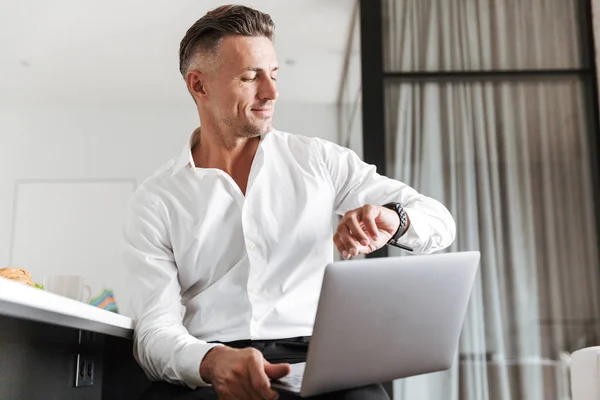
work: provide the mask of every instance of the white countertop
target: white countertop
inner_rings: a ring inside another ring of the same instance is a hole
[[[131,318],[98,308],[93,306],[14,281],[0,277],[0,315],[15,317],[45,323],[79,329],[126,338],[132,338],[133,332],[133,322]]]

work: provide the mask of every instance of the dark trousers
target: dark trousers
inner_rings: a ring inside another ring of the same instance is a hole
[[[310,338],[306,337],[275,340],[262,340],[254,341],[246,340],[224,343],[225,345],[236,348],[254,347],[261,352],[266,360],[272,363],[297,363],[306,361],[308,345]],[[199,400],[218,399],[216,392],[211,388],[202,387],[192,391],[186,387],[173,385],[163,382],[155,382],[139,400]],[[382,385],[378,384],[312,397],[310,399],[319,400],[390,400]],[[280,400],[286,400],[299,399],[300,397],[284,391],[280,391]]]

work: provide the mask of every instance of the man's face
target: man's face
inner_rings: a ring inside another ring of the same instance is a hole
[[[204,104],[210,116],[214,123],[238,137],[255,137],[266,133],[272,129],[272,121],[275,102],[278,94],[275,81],[278,65],[273,44],[267,37],[228,36],[224,38],[217,53],[215,69],[207,78],[206,84],[207,94]]]

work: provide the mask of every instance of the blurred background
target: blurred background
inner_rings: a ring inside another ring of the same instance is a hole
[[[393,382],[394,399],[517,399],[562,400],[572,398],[569,389],[570,352],[600,343],[600,308],[598,246],[599,163],[598,154],[599,111],[593,16],[600,12],[600,0],[256,0],[243,3],[271,14],[276,24],[275,45],[281,66],[275,121],[276,129],[327,139],[349,147],[384,174],[403,181],[448,206],[457,221],[457,240],[449,251],[481,250],[482,260],[454,367],[450,371]],[[225,3],[211,0],[150,1],[0,0],[0,265],[26,267],[38,282],[49,273],[82,275],[96,294],[106,287],[114,290],[121,313],[127,315],[127,297],[120,251],[121,228],[127,201],[141,180],[180,151],[199,119],[178,70],[178,44],[188,27],[207,11]]]
[[[48,273],[83,275],[95,295],[106,287],[114,290],[121,312],[127,314],[127,295],[120,251],[122,226],[126,205],[135,188],[155,170],[180,153],[191,133],[199,124],[197,111],[179,72],[179,44],[188,28],[208,11],[222,5],[223,1],[117,1],[97,2],[73,0],[1,0],[0,33],[0,184],[0,266],[17,266],[28,269],[39,283]],[[282,71],[278,81],[280,95],[275,115],[276,129],[337,141],[336,107],[348,34],[356,2],[351,0],[282,2],[273,0],[246,3],[272,15],[276,25],[276,48]]]

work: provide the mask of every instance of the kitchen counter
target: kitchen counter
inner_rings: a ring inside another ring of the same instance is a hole
[[[60,326],[84,330],[129,339],[133,337],[133,322],[131,318],[108,311],[74,300],[3,278],[0,278],[0,315],[18,318]]]

